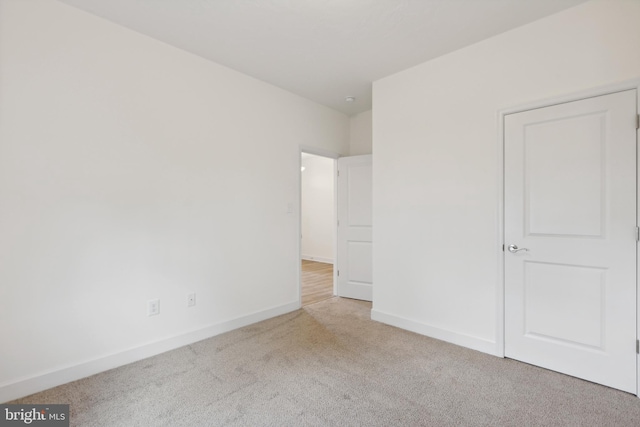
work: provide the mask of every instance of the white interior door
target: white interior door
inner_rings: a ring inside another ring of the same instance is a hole
[[[505,356],[636,394],[636,90],[630,90],[509,115],[505,118]]]
[[[338,214],[337,275],[337,288],[338,296],[370,301],[372,300],[372,156],[367,154],[362,156],[344,157],[338,159],[338,202],[337,206]]]

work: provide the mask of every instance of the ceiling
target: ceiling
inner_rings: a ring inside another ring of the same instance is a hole
[[[371,82],[386,76],[581,3],[587,0],[58,0],[144,34],[350,115],[371,109]],[[346,96],[356,96],[355,102],[345,102]]]

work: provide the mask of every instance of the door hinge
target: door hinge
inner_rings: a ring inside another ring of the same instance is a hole
[[[505,246],[503,243],[502,248],[503,253],[505,250]]]
[[[337,171],[337,175],[339,178],[340,174],[340,172],[338,169]]]
[[[337,270],[337,276],[340,276],[340,272],[341,271]]]
[[[637,114],[636,117],[636,129],[640,129],[640,114]]]
[[[636,343],[636,353],[639,354],[640,354],[640,340],[637,340]]]
[[[636,241],[639,242],[640,242],[640,227],[636,226]]]

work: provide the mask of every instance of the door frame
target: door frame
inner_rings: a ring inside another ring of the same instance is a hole
[[[297,219],[297,237],[296,241],[297,255],[296,268],[298,280],[297,292],[298,294],[298,308],[302,307],[302,273],[301,269],[302,253],[301,241],[302,209],[302,184],[301,157],[303,153],[328,158],[333,160],[334,180],[333,230],[333,251],[334,255],[333,282],[333,295],[337,295],[337,270],[335,267],[337,264],[337,226],[337,179],[335,179],[337,172],[337,159],[342,156],[339,153],[320,148],[303,145],[299,145],[298,150],[297,173]]]
[[[495,355],[499,357],[505,357],[505,258],[504,246],[505,228],[505,196],[504,191],[505,183],[504,166],[505,133],[504,128],[506,116],[512,114],[531,110],[619,92],[636,89],[637,93],[636,102],[637,112],[640,112],[640,79],[635,79],[616,84],[598,87],[561,96],[548,98],[499,110],[497,114],[497,122],[498,136],[497,140],[498,190],[498,223],[497,247],[498,273],[498,284],[496,294],[496,332]],[[636,339],[640,339],[640,293],[638,289],[638,279],[640,275],[640,251],[636,250]],[[636,202],[636,226],[640,225],[640,213],[639,208],[640,190],[638,176],[640,164],[640,155],[638,145],[640,131],[636,130]],[[640,357],[636,355],[637,375],[636,382],[637,386],[636,395],[640,384]]]

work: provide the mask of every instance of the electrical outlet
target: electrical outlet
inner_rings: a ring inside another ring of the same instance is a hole
[[[187,296],[187,303],[188,307],[192,307],[196,305],[196,294],[194,293],[192,293]]]
[[[159,299],[152,299],[154,300],[149,300],[147,304],[147,315],[149,316],[158,315],[159,313]]]

